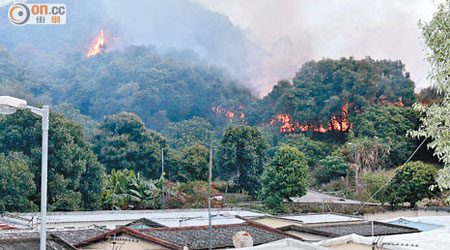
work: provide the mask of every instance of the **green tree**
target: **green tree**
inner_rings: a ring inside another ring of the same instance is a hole
[[[389,184],[386,191],[389,195],[388,199],[391,204],[396,204],[405,202],[409,202],[411,207],[415,206],[416,202],[426,198],[432,198],[436,195],[436,191],[432,191],[430,187],[436,184],[435,178],[437,175],[437,171],[431,166],[418,161],[416,162],[410,162],[405,165],[398,168],[395,173],[394,177]]]
[[[438,185],[441,190],[446,190],[450,189],[450,139],[450,129],[448,125],[448,114],[450,114],[450,42],[450,21],[450,0],[446,0],[444,3],[440,4],[438,9],[434,14],[432,19],[429,23],[423,22],[420,23],[426,45],[430,51],[427,59],[430,63],[432,67],[429,78],[432,82],[437,94],[442,96],[441,102],[437,102],[427,106],[419,103],[415,104],[414,108],[421,113],[422,117],[420,119],[422,124],[418,130],[411,133],[415,137],[423,137],[430,138],[431,142],[427,145],[435,150],[435,154],[444,164],[444,168],[439,171],[439,176],[437,180]],[[446,198],[450,202],[450,196]]]
[[[61,210],[98,209],[101,199],[103,176],[104,170],[94,154],[90,149],[91,145],[87,141],[83,135],[80,125],[74,123],[63,116],[52,112],[50,115],[48,169],[49,180],[48,185],[48,197],[49,209],[54,210]],[[36,187],[40,187],[41,151],[41,118],[28,111],[20,110],[12,115],[0,117],[0,153],[15,152],[20,152],[27,156],[30,160],[29,167],[34,176],[33,180]],[[39,190],[33,194],[33,200],[35,204],[39,204]]]
[[[374,139],[385,145],[390,149],[385,162],[386,166],[395,167],[403,164],[418,145],[418,141],[407,136],[408,131],[418,128],[419,124],[418,113],[409,107],[383,106],[370,105],[363,110],[365,111],[352,117],[351,121],[354,125],[352,132],[354,137],[376,137],[381,139]]]
[[[342,158],[340,156],[332,155],[333,156],[328,156],[323,159],[319,161],[318,165],[319,165],[315,172],[315,176],[318,182],[321,183],[327,183],[332,180],[338,178],[347,174],[347,170],[349,166],[348,162],[347,162]]]
[[[180,166],[178,174],[181,177],[185,178],[185,181],[198,181],[202,180],[204,181],[208,180],[209,158],[209,151],[202,145],[193,145],[183,149],[181,153]]]
[[[184,176],[180,175],[181,158],[181,154],[180,151],[170,148],[169,148],[165,150],[164,163],[164,167],[166,176],[164,177],[166,178],[170,181],[182,181],[186,179]]]
[[[328,155],[331,151],[333,147],[329,144],[321,141],[313,140],[306,136],[302,134],[291,134],[284,136],[281,140],[280,144],[284,144],[296,147],[299,151],[304,153],[310,169],[317,167],[319,161]]]
[[[30,163],[27,156],[20,153],[11,152],[7,157],[3,154],[0,154],[0,192],[2,196],[0,200],[0,210],[7,211],[21,212],[32,211],[33,207],[35,204],[32,198],[36,191],[36,187],[34,181],[34,176],[29,167]]]
[[[308,166],[304,154],[294,147],[284,145],[277,150],[273,159],[266,165],[264,173],[262,177],[263,191],[263,202],[271,209],[278,209],[272,206],[277,203],[273,201],[279,201],[283,202],[283,200],[291,201],[290,197],[300,197],[306,194],[306,190],[308,185]]]
[[[154,179],[160,177],[161,160],[161,147],[165,147],[165,140],[159,133],[147,129],[142,121],[137,115],[130,113],[123,112],[117,115],[107,116],[101,124],[94,138],[94,152],[96,152],[101,163],[105,165],[107,171],[123,169],[128,169],[137,172],[142,172],[145,177]]]
[[[167,142],[170,147],[177,149],[181,149],[187,146],[190,146],[196,144],[200,144],[204,146],[208,146],[212,143],[213,137],[213,133],[212,124],[202,118],[198,117],[194,117],[185,121],[169,123],[161,132],[167,139]]]
[[[245,190],[254,195],[259,191],[260,187],[259,179],[263,171],[263,167],[266,160],[266,143],[260,131],[255,127],[250,127],[241,125],[235,127],[229,126],[224,132],[218,151],[218,166],[220,166],[220,173],[223,178],[229,179],[230,177],[237,176],[237,185],[240,190]]]

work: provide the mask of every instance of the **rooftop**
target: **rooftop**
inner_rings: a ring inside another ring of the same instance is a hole
[[[374,221],[372,226],[372,222],[367,222],[347,224],[326,225],[318,226],[296,226],[294,225],[281,228],[279,230],[288,231],[296,231],[319,235],[329,237],[336,237],[353,234],[357,234],[363,236],[372,236],[372,227],[374,236],[390,235],[399,234],[416,233],[420,231],[415,228],[405,227],[406,226],[393,225],[385,223],[379,222]]]
[[[441,215],[437,216],[428,216],[408,217],[399,217],[387,220],[382,221],[388,223],[392,221],[398,220],[399,219],[403,219],[407,220],[411,222],[423,223],[437,225],[446,227],[450,227],[450,215]]]
[[[244,249],[249,250],[271,250],[275,249],[280,250],[328,250],[330,249],[319,246],[315,246],[309,243],[302,241],[290,238],[286,238],[281,240],[268,243],[257,246],[246,248]]]
[[[343,222],[347,222],[364,221],[364,218],[342,215],[330,213],[326,213],[324,214],[305,214],[293,215],[279,216],[275,218],[279,218],[293,221],[300,222],[303,224],[315,224],[328,223]]]
[[[40,237],[35,237],[31,238],[26,238],[4,239],[0,239],[0,249],[5,250],[12,250],[39,249],[40,243]],[[75,247],[56,236],[50,235],[47,239],[47,250],[76,250]]]
[[[290,235],[278,230],[257,223],[249,222],[231,225],[219,225],[213,226],[212,235],[212,240],[213,248],[220,248],[233,247],[233,235],[238,232],[243,231],[249,233],[253,240],[254,245],[259,245],[287,238],[295,238],[301,240],[301,238]],[[189,249],[207,249],[209,241],[208,230],[208,226],[197,226],[195,227],[167,228],[147,229],[139,230],[139,232],[171,243],[176,245],[189,247]]]
[[[29,221],[23,220],[19,218],[17,218],[13,215],[8,213],[1,213],[0,216],[0,230],[22,229],[30,229],[31,227],[29,223]]]
[[[167,226],[165,226],[156,222],[145,218],[141,218],[125,225],[119,227],[126,227],[132,229],[140,229],[157,228],[163,228]]]
[[[392,249],[402,249],[427,250],[448,249],[448,246],[450,246],[450,227],[445,227],[447,228],[442,228],[424,232],[409,234],[392,235],[386,236],[381,240],[381,244],[383,244],[385,248]],[[371,237],[363,237],[370,240]]]
[[[100,222],[117,222],[118,226],[122,220],[124,224],[143,218],[145,218],[165,226],[168,227],[193,226],[208,225],[208,209],[167,209],[165,210],[117,210],[103,211],[81,212],[52,212],[48,213],[48,224],[75,223],[81,222],[94,224]],[[245,217],[253,217],[264,216],[266,214],[249,210],[237,209],[212,209],[211,212],[213,216],[212,221],[213,225],[234,224],[246,222],[245,221],[236,217],[236,216]],[[24,219],[32,220],[37,224],[40,222],[34,213],[19,213],[15,215],[25,218]]]
[[[393,221],[388,222],[388,224],[405,226],[415,228],[421,231],[428,231],[444,227],[443,225],[433,224],[421,222],[417,222],[401,218],[398,219]]]
[[[95,228],[70,229],[48,230],[47,229],[47,233],[50,237],[52,235],[58,237],[63,240],[71,244],[74,244],[104,233],[110,230],[93,227]],[[19,240],[39,238],[40,234],[40,231],[16,230],[11,230],[9,231],[4,231],[0,232],[0,240]],[[32,247],[28,249],[33,249]]]

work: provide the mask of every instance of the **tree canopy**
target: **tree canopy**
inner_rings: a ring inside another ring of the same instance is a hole
[[[214,139],[213,134],[213,128],[211,123],[200,117],[194,117],[191,119],[179,122],[173,122],[168,124],[161,132],[167,139],[167,144],[174,148],[179,149],[196,144],[200,144],[206,146],[210,146]]]
[[[375,139],[368,139],[374,141],[380,141],[389,148],[388,159],[385,166],[394,167],[401,165],[405,162],[417,146],[419,144],[415,139],[408,136],[407,132],[415,129],[419,126],[418,113],[414,111],[411,107],[400,107],[384,105],[382,106],[378,106],[370,105],[365,108],[364,112],[355,115],[351,120],[354,124],[353,135],[355,137],[367,137],[371,138],[376,137]]]
[[[277,150],[273,159],[267,164],[262,178],[263,190],[263,200],[271,197],[280,199],[282,204],[283,200],[291,201],[290,197],[300,197],[306,194],[306,189],[308,185],[308,166],[304,154],[294,147],[284,145]]]
[[[0,200],[0,210],[5,211],[30,211],[34,210],[32,198],[36,191],[36,186],[34,182],[34,176],[29,167],[30,162],[27,156],[20,153],[12,152],[7,156],[0,154],[0,192],[3,196]]]
[[[241,190],[245,190],[252,194],[256,194],[260,187],[259,178],[263,171],[263,167],[267,157],[266,152],[267,145],[258,128],[241,125],[235,127],[229,126],[225,131],[218,149],[218,164],[221,177],[227,180],[233,176],[237,177],[236,183]]]
[[[428,106],[418,103],[413,107],[423,115],[420,119],[422,123],[419,129],[411,133],[413,136],[430,138],[431,142],[427,145],[435,150],[435,155],[444,163],[445,167],[441,169],[437,180],[440,190],[446,190],[450,189],[450,139],[448,135],[450,134],[450,129],[448,125],[448,117],[450,113],[450,44],[443,41],[450,41],[450,1],[448,0],[439,5],[438,11],[434,14],[432,19],[429,23],[423,22],[420,23],[426,45],[431,52],[427,58],[432,67],[431,71],[429,76],[438,95],[442,96],[441,102],[432,103]],[[450,196],[446,198],[450,202]]]
[[[181,151],[180,162],[180,166],[177,175],[181,176],[186,181],[193,181],[197,180],[200,181],[204,181],[208,180],[209,158],[210,153],[207,148],[202,145],[191,145],[193,146],[186,147]]]
[[[333,156],[328,156],[323,159],[319,161],[318,165],[319,165],[317,170],[315,172],[315,176],[319,184],[320,183],[326,183],[334,179],[336,179],[345,176],[347,173],[347,169],[349,168],[349,164],[342,158],[340,156],[332,155]]]
[[[48,168],[49,187],[48,197],[49,209],[62,210],[94,209],[100,207],[101,197],[101,193],[104,169],[97,160],[82,132],[81,127],[59,114],[51,113],[50,116]],[[41,118],[28,111],[19,110],[15,114],[6,116],[0,117],[0,153],[18,152],[27,156],[31,160],[28,166],[33,175],[33,179],[35,187],[40,187],[41,151]],[[35,204],[39,204],[39,190],[33,194],[32,200]]]
[[[431,165],[427,165],[421,162],[410,162],[405,165],[397,169],[393,178],[389,184],[386,192],[389,194],[388,199],[391,204],[396,204],[405,202],[409,202],[411,207],[414,207],[417,202],[425,198],[432,198],[436,195],[436,191],[431,190],[430,187],[436,184],[435,177],[437,176],[437,172]]]
[[[126,169],[136,172],[141,172],[145,177],[155,179],[160,176],[161,160],[161,148],[165,148],[166,140],[161,135],[154,131],[147,129],[142,121],[137,115],[130,113],[123,112],[117,115],[107,116],[100,125],[98,130],[95,135],[94,142],[94,151],[98,156],[101,163],[104,164],[109,173],[113,168],[117,170]]]

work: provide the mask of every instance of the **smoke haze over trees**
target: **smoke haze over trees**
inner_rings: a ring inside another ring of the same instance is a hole
[[[65,26],[25,27],[16,27],[10,24],[6,18],[0,21],[0,35],[3,44],[33,64],[41,65],[49,63],[58,63],[49,53],[74,52],[84,52],[100,30],[104,29],[109,41],[107,47],[109,51],[133,45],[153,45],[162,53],[169,53],[192,60],[204,60],[210,63],[222,66],[236,79],[242,84],[250,88],[254,94],[261,96],[267,94],[278,80],[293,77],[300,65],[310,60],[318,60],[324,57],[337,59],[343,56],[353,56],[363,58],[369,55],[377,59],[386,59],[401,60],[406,63],[408,71],[412,72],[412,79],[422,88],[429,85],[426,80],[425,75],[429,66],[423,59],[422,43],[416,23],[421,19],[429,20],[437,1],[390,1],[362,2],[357,0],[342,2],[316,1],[312,4],[305,1],[232,1],[198,0],[187,1],[181,0],[135,0],[132,4],[125,6],[118,2],[105,0],[101,1],[78,0],[66,2],[68,13],[68,22]],[[1,0],[0,5],[0,14],[6,16],[10,1]]]

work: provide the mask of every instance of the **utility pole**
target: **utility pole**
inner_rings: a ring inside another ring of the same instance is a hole
[[[213,154],[213,145],[211,142],[210,148],[209,167],[209,181],[208,200],[208,212],[209,232],[208,230],[209,236],[209,250],[213,249],[212,248],[212,230],[211,211],[211,201],[212,179],[212,172]]]
[[[213,144],[211,143],[210,149],[209,166],[209,197],[211,196],[212,182],[212,172],[213,156]]]
[[[164,209],[165,207],[164,200],[165,202],[165,185],[164,181],[165,177],[164,170],[164,148],[161,148],[161,162],[162,166],[161,170],[162,184],[162,193],[161,208]]]
[[[41,221],[40,244],[40,249],[42,250],[46,249],[46,240],[47,208],[47,192],[48,170],[48,142],[49,120],[49,106],[43,105],[42,110],[37,110],[42,113],[42,155],[41,164],[42,168],[41,173]],[[33,113],[34,112],[32,108]]]
[[[358,173],[359,169],[358,164],[357,147],[356,143],[346,143],[349,145],[353,145],[354,149],[355,165],[355,180],[356,192],[359,196],[359,184]]]
[[[355,178],[356,192],[358,196],[359,194],[359,184],[358,173],[359,169],[358,164],[357,147],[356,143],[352,145],[354,145],[355,162]]]

